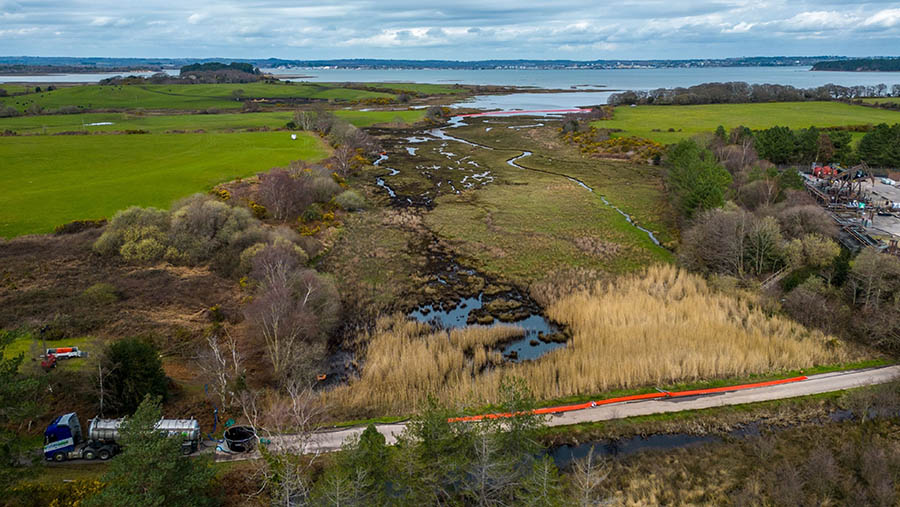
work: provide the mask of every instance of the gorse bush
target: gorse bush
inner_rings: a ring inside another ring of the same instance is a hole
[[[119,294],[115,286],[108,283],[96,283],[83,291],[81,297],[88,302],[99,305],[104,304],[110,304],[119,300]]]
[[[233,241],[238,235],[258,223],[247,208],[233,207],[204,195],[197,194],[175,204],[170,219],[169,249],[167,256],[174,260],[182,260],[189,263],[195,263],[207,260],[218,250]]]
[[[141,260],[154,260],[160,257],[164,251],[155,251],[157,244],[165,245],[165,237],[169,229],[169,220],[167,211],[153,208],[130,207],[115,214],[102,235],[93,245],[94,250],[103,255],[142,255]],[[154,258],[146,258],[152,252],[158,256]],[[138,244],[147,241],[142,245]]]

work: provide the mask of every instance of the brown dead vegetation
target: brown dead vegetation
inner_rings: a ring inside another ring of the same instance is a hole
[[[233,281],[220,277],[204,267],[177,267],[165,263],[137,267],[115,259],[104,258],[92,252],[91,246],[100,234],[100,230],[89,231],[63,236],[25,236],[0,243],[0,327],[9,329],[27,327],[35,330],[47,325],[59,337],[71,337],[89,334],[100,337],[142,335],[160,338],[165,342],[197,335],[209,324],[208,310],[217,304],[226,317],[237,317],[240,295]],[[111,300],[99,301],[83,296],[86,289],[100,283],[109,284],[115,289],[116,297]]]

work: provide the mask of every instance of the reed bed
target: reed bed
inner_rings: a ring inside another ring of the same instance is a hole
[[[712,290],[702,278],[670,265],[662,265],[607,283],[600,283],[562,298],[547,310],[552,319],[569,327],[573,335],[565,348],[557,349],[538,360],[514,364],[504,363],[492,345],[522,332],[516,328],[475,326],[458,330],[433,332],[425,325],[396,317],[381,321],[370,339],[361,377],[326,394],[329,403],[366,412],[401,412],[414,410],[430,395],[452,405],[469,405],[495,402],[502,377],[510,375],[522,378],[538,398],[547,399],[619,389],[789,370],[844,361],[852,356],[838,340],[780,316],[767,315],[748,298],[735,297]]]
[[[363,369],[359,378],[324,394],[325,400],[330,406],[350,409],[355,414],[377,413],[384,410],[405,412],[415,408],[431,394],[448,400],[447,389],[466,389],[480,378],[483,371],[501,365],[504,361],[496,345],[524,336],[524,329],[515,326],[501,325],[489,327],[474,326],[458,329],[434,331],[429,325],[407,319],[403,314],[379,319],[373,332],[361,338],[368,343]],[[457,391],[450,398],[458,398],[462,391]]]

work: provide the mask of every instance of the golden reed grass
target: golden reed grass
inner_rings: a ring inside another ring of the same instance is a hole
[[[504,363],[491,345],[522,333],[518,328],[475,326],[458,330],[433,332],[426,325],[397,317],[382,320],[370,337],[361,377],[324,395],[330,404],[362,413],[414,411],[430,394],[445,403],[470,405],[497,402],[498,387],[504,375],[522,377],[538,398],[545,399],[617,389],[790,370],[847,360],[849,353],[836,339],[805,327],[785,317],[768,315],[747,300],[713,291],[702,278],[666,264],[565,296],[547,310],[550,318],[569,327],[573,335],[565,348],[557,349],[538,360],[514,364]]]

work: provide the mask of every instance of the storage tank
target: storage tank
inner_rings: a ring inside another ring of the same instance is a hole
[[[193,418],[191,419],[162,419],[154,426],[158,429],[165,432],[169,437],[180,436],[186,441],[198,441],[200,437],[200,432],[199,423]],[[113,442],[119,440],[119,429],[126,418],[114,419],[103,419],[95,418],[90,421],[88,433],[88,439],[103,442]]]

